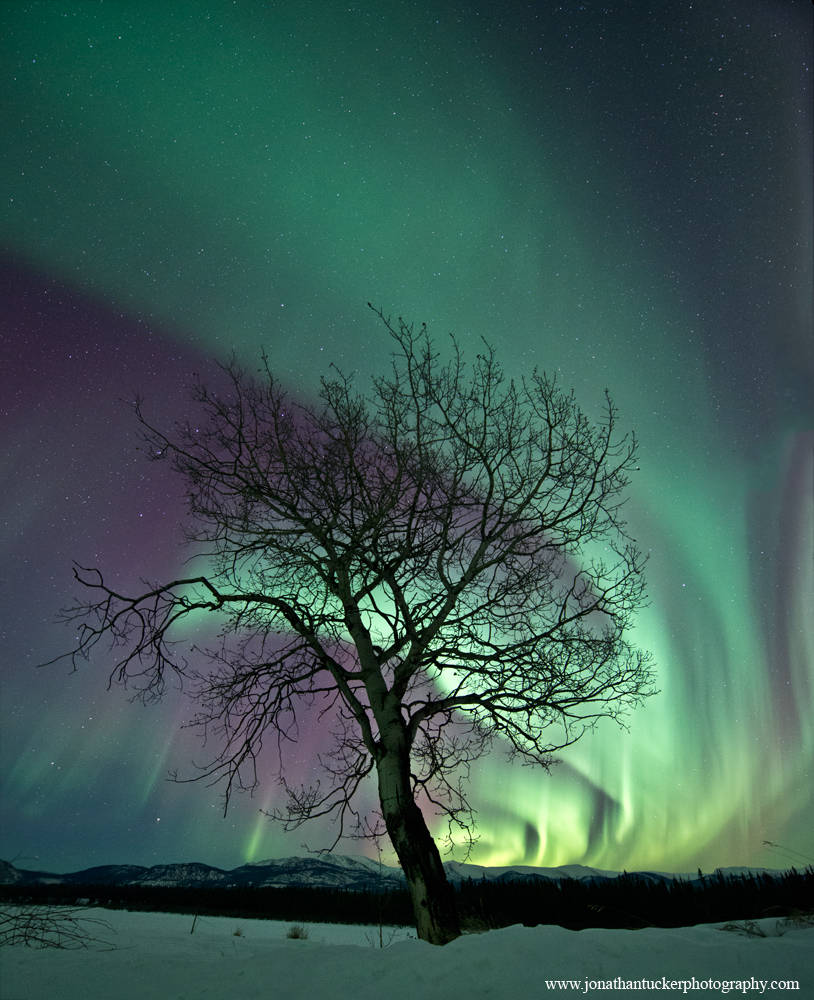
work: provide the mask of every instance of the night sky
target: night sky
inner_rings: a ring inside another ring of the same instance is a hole
[[[0,4],[2,223],[0,641],[2,692],[0,855],[24,867],[64,871],[101,863],[197,860],[226,867],[326,846],[332,832],[317,826],[286,837],[258,811],[278,802],[272,758],[260,793],[236,798],[224,819],[219,789],[167,781],[167,773],[208,759],[196,732],[177,728],[193,711],[174,689],[158,707],[133,704],[119,687],[108,691],[104,655],[72,675],[68,664],[36,666],[70,647],[74,632],[54,619],[74,595],[71,561],[104,567],[122,588],[183,571],[182,485],[141,455],[130,401],[140,392],[157,421],[182,416],[190,377],[235,354],[250,366],[265,347],[284,384],[307,397],[332,362],[365,375],[384,368],[390,344],[366,301],[427,326],[440,341],[453,331],[468,351],[487,337],[512,375],[537,366],[557,374],[589,412],[598,412],[606,386],[640,442],[640,470],[631,488],[629,523],[649,561],[649,603],[635,635],[656,657],[660,693],[629,718],[629,733],[610,724],[567,751],[551,776],[491,756],[474,771],[472,794],[482,836],[471,860],[484,864],[583,865],[687,872],[722,865],[785,867],[792,859],[762,841],[814,856],[814,343],[812,339],[812,8],[809,0],[457,4],[416,2],[17,2]],[[307,780],[317,736],[305,729],[293,770]]]

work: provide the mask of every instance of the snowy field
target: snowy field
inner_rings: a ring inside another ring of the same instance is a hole
[[[569,931],[553,926],[526,928],[519,926],[463,937],[440,949],[415,940],[408,929],[384,930],[385,949],[378,948],[379,928],[320,924],[306,925],[308,939],[288,939],[291,923],[215,917],[198,917],[193,934],[191,916],[87,909],[78,915],[103,920],[108,926],[88,926],[98,942],[79,950],[36,949],[18,944],[0,949],[0,1000],[248,1000],[261,997],[298,1000],[415,1000],[489,998],[496,1000],[534,1000],[546,996],[780,996],[814,999],[814,927],[780,924],[774,919],[756,922],[764,936],[707,925],[675,929]],[[657,987],[642,988],[641,980],[657,981]],[[552,980],[575,981],[557,986]]]

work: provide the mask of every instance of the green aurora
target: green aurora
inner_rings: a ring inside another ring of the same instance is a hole
[[[429,326],[440,343],[450,330],[472,351],[485,336],[515,377],[536,365],[558,375],[590,412],[607,388],[640,441],[640,466],[628,509],[632,531],[649,555],[650,606],[640,619],[636,638],[655,655],[660,693],[629,719],[628,733],[609,724],[567,751],[551,775],[509,766],[500,754],[481,762],[472,779],[481,837],[471,860],[484,864],[568,864],[676,871],[730,864],[784,865],[763,840],[812,854],[814,763],[814,371],[811,336],[811,112],[805,72],[812,8],[805,2],[684,5],[652,16],[641,3],[481,6],[244,2],[11,2],[1,5],[4,252],[13,271],[133,326],[151,365],[187,375],[207,358],[254,361],[264,347],[291,390],[308,395],[331,362],[367,376],[386,364],[386,344],[366,301]],[[227,866],[301,849],[302,834],[286,840],[258,811],[278,795],[273,782],[222,820],[213,790],[166,783],[166,771],[201,756],[194,738],[174,731],[187,709],[174,702],[147,713],[104,691],[103,674],[34,673],[38,629],[52,649],[66,638],[48,619],[70,597],[70,559],[94,560],[100,550],[110,567],[155,576],[177,556],[134,549],[116,505],[135,502],[145,473],[118,416],[92,447],[77,445],[47,400],[49,385],[36,342],[10,312],[1,335],[14,390],[3,445],[11,491],[4,504],[8,557],[39,565],[49,589],[15,588],[3,705],[3,857],[35,852],[46,867],[194,859]],[[98,329],[70,411],[81,426],[139,388],[150,398],[164,383],[134,385],[109,327]],[[91,473],[87,507],[72,505],[65,562],[37,534],[63,496],[81,493],[98,448],[119,467],[114,477]],[[182,508],[173,491],[142,506],[164,544]],[[305,736],[297,764],[306,778],[313,747]],[[64,376],[76,371],[68,338],[61,343]]]

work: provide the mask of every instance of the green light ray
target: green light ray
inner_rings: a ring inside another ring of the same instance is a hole
[[[570,863],[667,869],[750,861],[786,822],[803,837],[814,758],[814,594],[811,447],[804,414],[788,418],[782,396],[807,365],[811,309],[807,220],[788,239],[789,216],[760,193],[771,173],[768,143],[748,172],[743,143],[711,164],[705,103],[686,105],[690,130],[676,130],[700,188],[727,193],[720,205],[683,198],[676,213],[656,160],[657,142],[638,119],[561,116],[558,107],[567,97],[553,68],[527,81],[506,58],[497,35],[443,11],[387,3],[366,9],[215,3],[135,9],[130,5],[0,5],[0,52],[9,71],[0,127],[8,140],[0,171],[8,195],[4,239],[16,258],[110,303],[117,311],[171,331],[177,342],[225,358],[234,349],[248,364],[264,345],[290,385],[308,392],[331,361],[367,373],[382,363],[380,335],[363,305],[368,300],[429,326],[440,339],[453,329],[468,348],[485,334],[517,376],[536,364],[558,373],[590,413],[606,384],[640,439],[642,472],[634,486],[630,528],[651,554],[652,606],[637,626],[642,646],[654,650],[662,693],[632,718],[630,735],[609,727],[572,751],[551,778],[488,760],[479,771],[472,797],[482,817],[479,863]],[[106,739],[59,733],[47,719],[31,738],[81,762],[53,783],[42,758],[21,756],[8,777],[14,790],[51,789],[25,806],[43,811],[109,774]],[[763,428],[736,425],[745,407],[740,350],[762,336],[786,351],[771,374],[777,393]],[[66,431],[45,414],[16,428],[10,481],[25,475],[25,455],[70,445]],[[4,496],[9,525],[32,533],[38,510],[59,509],[61,484],[39,480],[36,491]],[[790,116],[791,63],[783,52],[758,67],[773,84],[760,96]],[[722,329],[717,303],[747,287],[746,276],[725,285],[729,258],[764,283]],[[764,320],[772,305],[761,297],[774,279],[789,286],[788,323]],[[810,151],[789,166],[786,188],[809,205]],[[149,798],[169,750],[163,743],[135,781],[140,802]],[[235,836],[251,857],[270,843],[260,816]],[[729,81],[744,114],[753,113],[747,75]],[[697,246],[682,245],[681,212],[698,215]],[[775,275],[769,258],[782,252],[789,268]],[[697,94],[715,83],[698,65]],[[711,40],[700,33],[693,42],[706,60]],[[771,16],[754,8],[755,31]],[[752,56],[733,53],[754,76]],[[708,260],[718,264],[709,279],[699,277]],[[738,345],[723,365],[721,343]],[[658,192],[636,189],[649,176]],[[552,12],[546,30],[562,27]]]

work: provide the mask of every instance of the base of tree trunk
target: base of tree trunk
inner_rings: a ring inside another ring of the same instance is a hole
[[[385,817],[389,835],[405,876],[413,907],[418,937],[433,944],[444,945],[458,937],[461,933],[454,891],[446,876],[436,844],[417,805],[411,800],[398,815]]]

